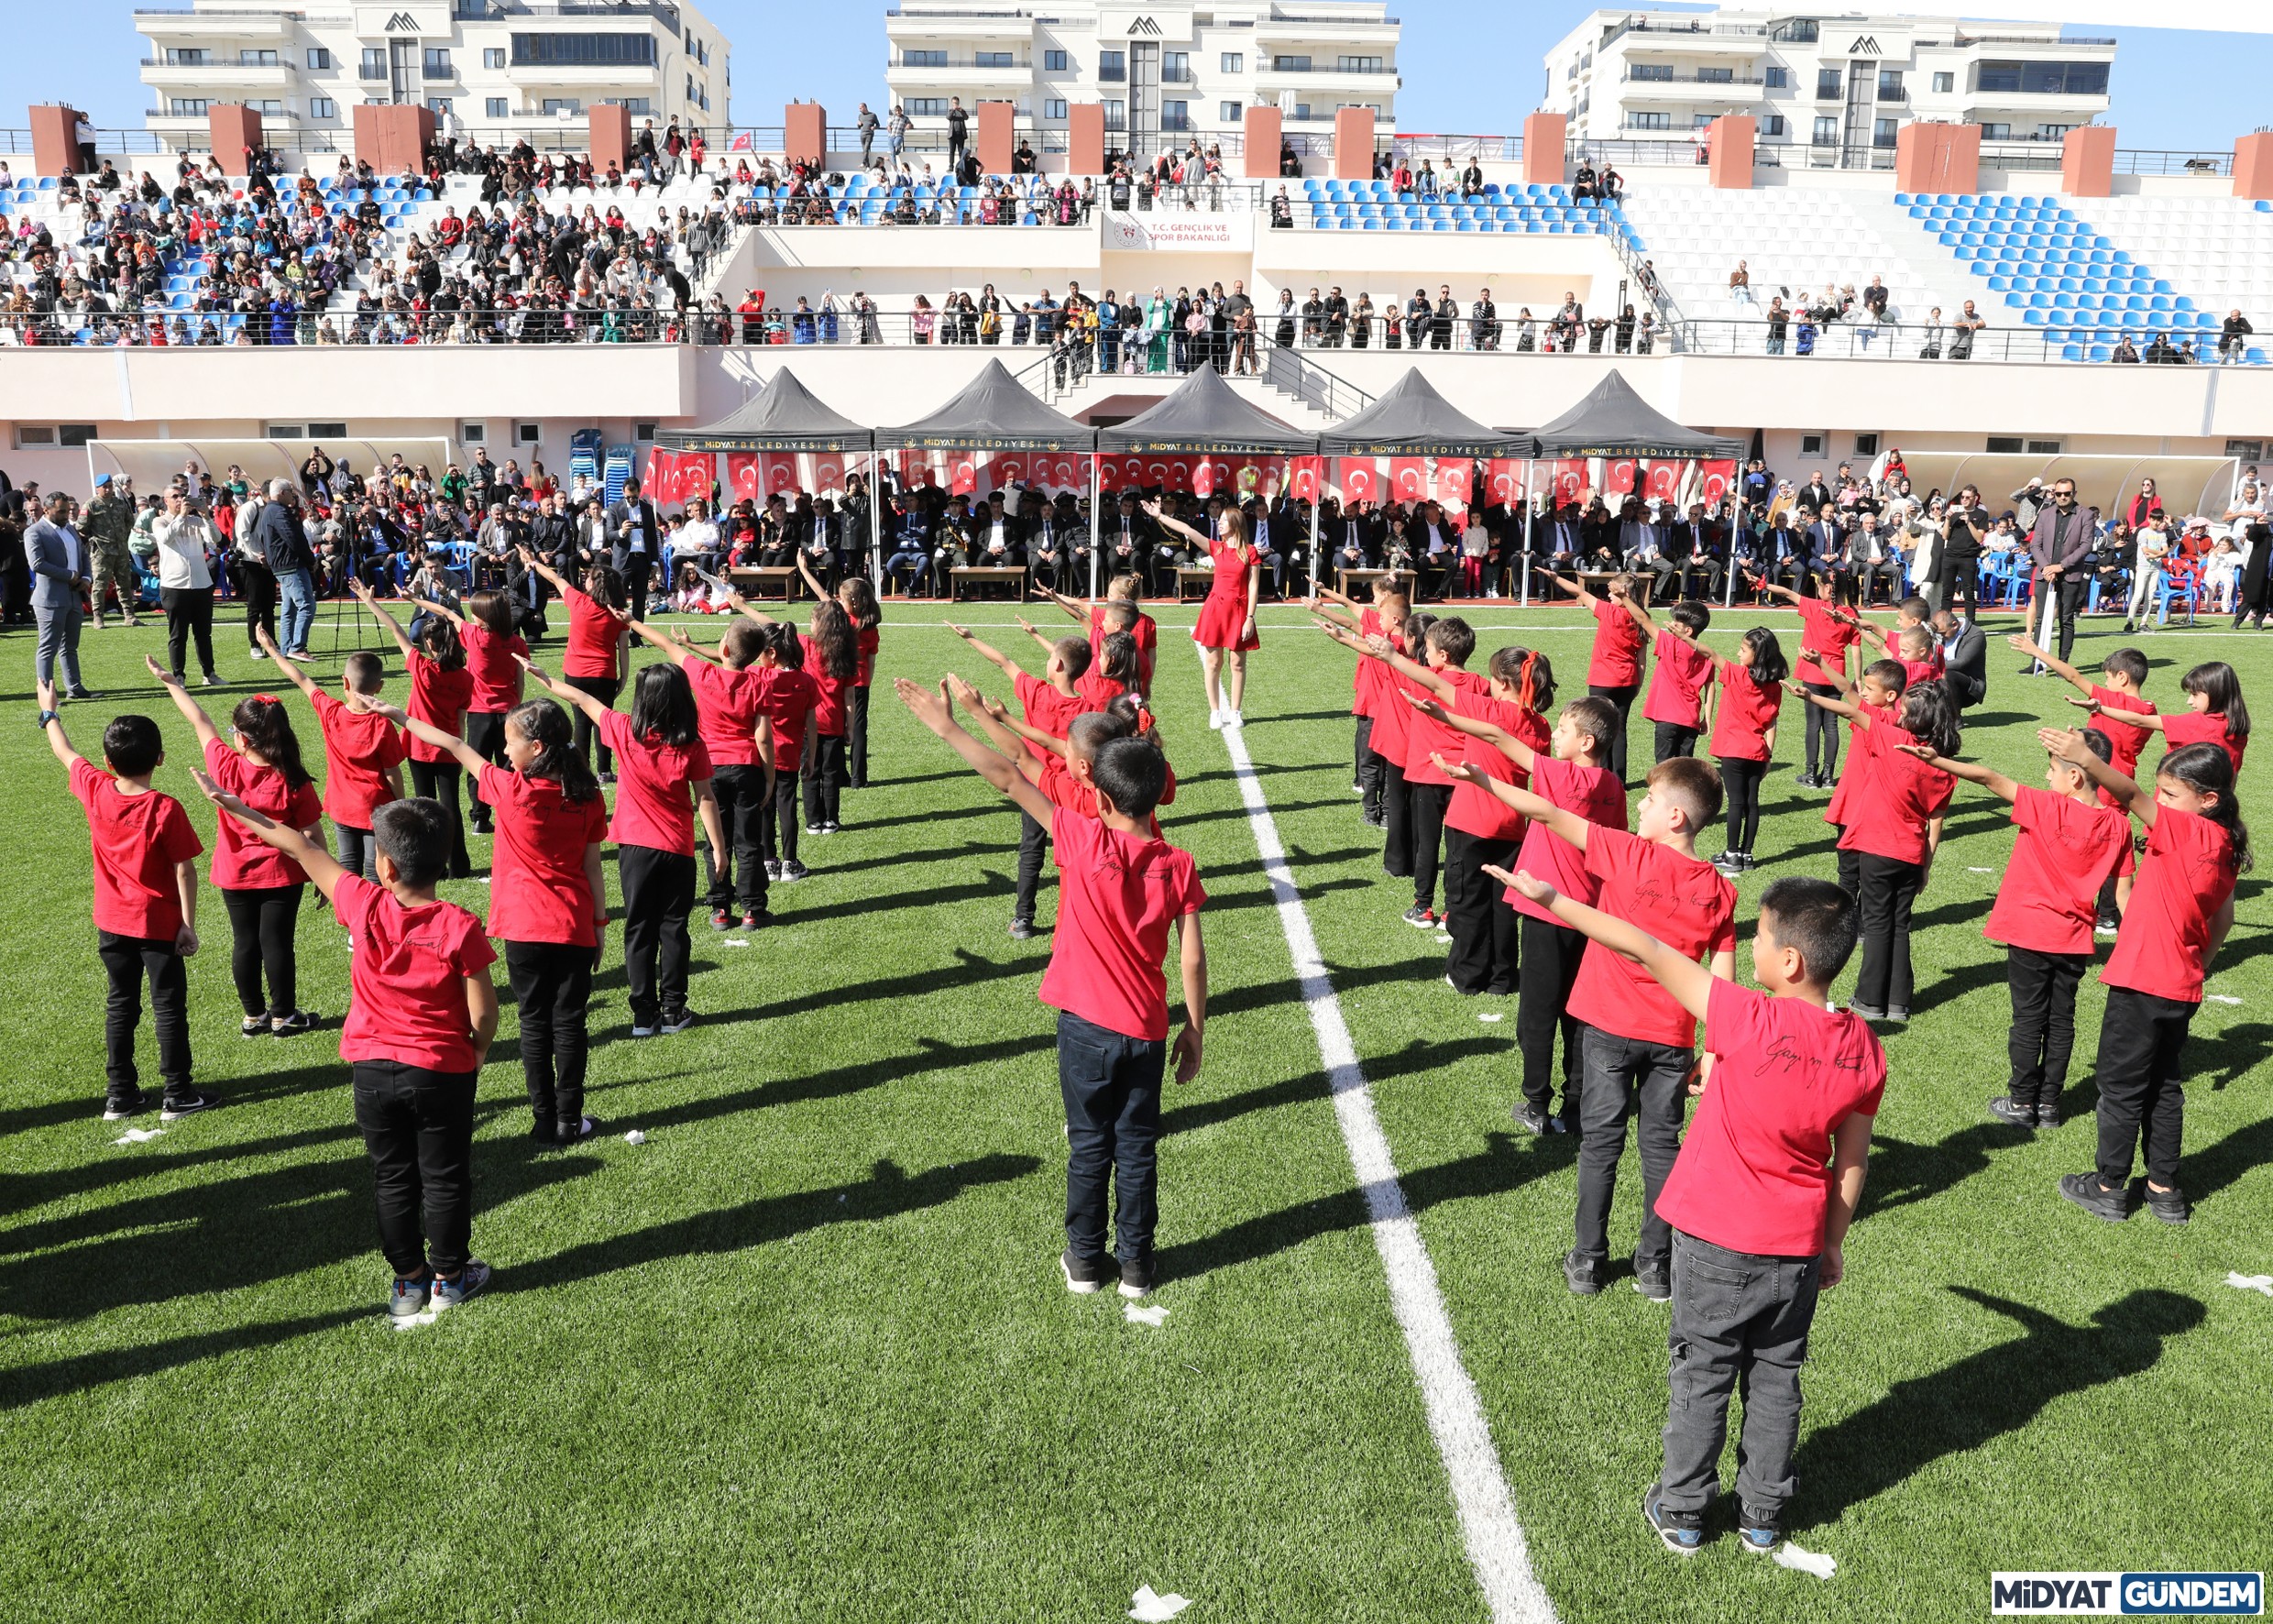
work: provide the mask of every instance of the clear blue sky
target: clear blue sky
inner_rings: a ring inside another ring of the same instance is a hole
[[[1440,133],[1497,133],[1515,131],[1540,94],[1543,51],[1588,8],[1499,0],[1391,0],[1403,23],[1400,124],[1409,130]],[[2265,86],[2273,80],[2273,36],[2119,27],[2113,116],[2125,148],[2220,150],[2266,117]],[[884,47],[882,4],[831,5],[826,27],[785,26],[783,0],[708,0],[706,13],[737,43],[732,117],[737,123],[774,125],[789,99],[818,99],[846,123],[861,100],[882,103]],[[8,5],[8,43],[0,53],[0,126],[21,128],[32,102],[71,101],[104,127],[140,127],[149,95],[135,75],[142,41],[132,27],[133,0],[80,0],[66,5],[18,0]]]

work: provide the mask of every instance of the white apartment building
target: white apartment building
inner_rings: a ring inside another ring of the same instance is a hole
[[[953,97],[970,110],[981,100],[1012,102],[1021,131],[1033,130],[1043,151],[1061,146],[1071,104],[1095,100],[1104,106],[1109,143],[1138,154],[1240,131],[1248,105],[1277,105],[1287,134],[1329,134],[1336,111],[1352,105],[1371,108],[1382,133],[1394,131],[1400,24],[1379,0],[1167,0],[1151,5],[1072,0],[1043,9],[980,0],[906,0],[886,13],[888,94],[923,128],[938,128]]]
[[[2115,40],[2062,37],[2059,25],[1896,14],[1831,14],[1723,8],[1711,12],[1595,11],[1547,53],[1544,109],[1568,115],[1572,138],[1592,140],[1685,140],[1718,115],[1739,112],[1755,116],[1760,153],[1790,168],[1891,168],[1899,125],[1915,119],[1981,125],[1985,162],[2004,153],[2029,153],[2105,115]]]
[[[582,146],[585,113],[595,104],[621,104],[637,116],[723,126],[727,123],[730,44],[712,23],[684,0],[388,0],[379,5],[303,0],[289,6],[246,0],[195,0],[192,10],[137,10],[134,26],[148,41],[139,77],[155,96],[146,124],[172,150],[203,150],[210,104],[244,104],[259,111],[269,143],[280,148],[347,148],[357,103],[416,104],[435,111],[438,128],[486,142],[534,127],[567,124]]]

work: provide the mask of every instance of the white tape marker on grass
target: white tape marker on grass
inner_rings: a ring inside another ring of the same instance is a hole
[[[1350,1037],[1241,730],[1228,728],[1223,734],[1324,1066],[1340,1128],[1371,1217],[1371,1226],[1438,1452],[1447,1471],[1469,1558],[1495,1624],[1548,1624],[1556,1615],[1529,1562],[1526,1542],[1474,1383],[1463,1364],[1432,1262],[1404,1195]]]

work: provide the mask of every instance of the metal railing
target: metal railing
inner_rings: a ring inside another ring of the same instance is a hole
[[[1297,348],[1279,345],[1257,331],[1257,342],[1262,350],[1263,378],[1272,388],[1307,404],[1338,422],[1373,404],[1374,397],[1301,355]]]
[[[2112,364],[2118,335],[2130,337],[2142,364],[2146,364],[2148,333],[2144,327],[2126,335],[2118,329],[2023,326],[1982,329],[1973,334],[1968,354],[1957,354],[1959,335],[1945,324],[1828,323],[1817,329],[1808,352],[1799,350],[1799,323],[1791,320],[1782,339],[1772,339],[1763,319],[1685,319],[1675,324],[1669,347],[1692,356],[1766,356],[1798,360],[1817,357],[1842,359]],[[2171,355],[2172,363],[2209,364],[2216,359],[2215,333],[2202,332],[2187,335],[2196,343],[2193,351]]]
[[[1621,82],[1642,84],[1664,83],[1686,85],[1764,85],[1764,77],[1725,74],[1715,76],[1706,70],[1685,73],[1658,73],[1638,71],[1631,65],[1621,76]]]
[[[2233,151],[2214,152],[2117,148],[2114,154],[2114,172],[2144,175],[2178,175],[2205,177],[2230,177],[2233,170]]]

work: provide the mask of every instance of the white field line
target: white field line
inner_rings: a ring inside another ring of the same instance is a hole
[[[1222,731],[1329,1081],[1337,1120],[1371,1218],[1371,1228],[1436,1446],[1448,1476],[1469,1559],[1495,1624],[1554,1624],[1554,1608],[1529,1563],[1527,1545],[1476,1388],[1462,1360],[1428,1252],[1402,1191],[1394,1161],[1260,784],[1239,729]]]

